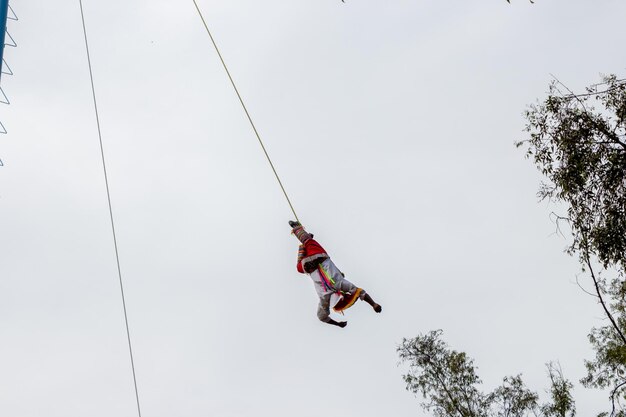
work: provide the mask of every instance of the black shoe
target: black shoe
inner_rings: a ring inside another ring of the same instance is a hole
[[[291,220],[288,222],[290,226],[291,227],[293,228],[298,227],[302,225],[297,221],[291,221]]]

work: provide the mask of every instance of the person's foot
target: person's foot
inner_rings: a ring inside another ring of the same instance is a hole
[[[293,221],[291,220],[287,223],[289,223],[290,227],[294,228],[302,225],[297,221]]]
[[[343,322],[338,322],[338,326],[342,328],[346,327],[347,325],[347,321],[341,321]]]
[[[381,313],[382,311],[382,307],[378,304],[376,304],[372,306],[374,310],[377,313]]]

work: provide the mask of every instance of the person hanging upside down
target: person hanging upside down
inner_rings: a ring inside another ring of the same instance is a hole
[[[357,287],[346,279],[344,274],[338,269],[324,249],[317,241],[313,239],[313,235],[305,231],[304,227],[297,221],[289,221],[292,231],[301,243],[298,251],[297,272],[308,274],[313,281],[315,289],[319,297],[319,302],[317,314],[320,321],[344,328],[347,324],[346,320],[338,322],[330,318],[330,309],[331,301],[339,299],[333,306],[334,311],[340,313],[352,306],[359,299],[364,300],[379,314],[383,308],[378,304],[361,288]]]

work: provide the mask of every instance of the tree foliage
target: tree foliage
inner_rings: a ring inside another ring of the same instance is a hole
[[[623,272],[626,267],[626,84],[614,76],[605,77],[604,83],[588,88],[586,95],[562,94],[556,81],[551,84],[549,97],[541,104],[531,106],[525,115],[528,121],[527,130],[530,134],[530,140],[519,142],[518,146],[527,145],[527,156],[532,157],[536,165],[549,181],[539,191],[539,197],[559,200],[568,203],[568,219],[571,223],[574,234],[574,241],[570,249],[572,253],[579,253],[585,261],[588,254],[596,255],[605,267],[617,266]]]
[[[516,144],[526,148],[526,156],[533,160],[546,179],[538,193],[540,198],[565,203],[567,214],[557,216],[558,221],[566,221],[572,233],[572,241],[567,253],[578,257],[583,270],[593,284],[595,295],[608,321],[607,325],[592,329],[588,337],[596,353],[594,360],[586,361],[587,376],[580,381],[586,386],[610,390],[611,410],[603,415],[626,416],[626,412],[620,402],[626,399],[626,162],[626,82],[613,75],[602,78],[602,82],[587,88],[585,93],[575,94],[556,79],[550,86],[548,97],[541,103],[531,106],[525,114],[528,123],[526,129],[531,138]]]
[[[572,387],[571,383],[563,378],[561,371],[551,363],[548,367],[551,384],[551,401],[540,405],[538,395],[526,388],[520,375],[503,377],[502,384],[491,392],[485,393],[480,390],[482,382],[478,376],[472,359],[464,353],[450,349],[441,338],[442,332],[438,330],[412,339],[404,339],[398,349],[401,362],[408,364],[408,372],[404,376],[407,390],[422,396],[424,400],[422,406],[436,417],[523,417],[530,416],[557,417],[574,417],[575,407],[570,391]]]
[[[587,375],[580,380],[585,387],[609,389],[610,407],[598,417],[626,417],[626,81],[612,75],[603,78],[602,82],[588,87],[583,94],[575,94],[556,79],[550,84],[548,96],[544,101],[531,106],[526,112],[528,139],[517,143],[517,147],[526,147],[526,157],[532,160],[545,178],[538,193],[539,197],[564,204],[567,213],[556,215],[558,229],[562,221],[568,223],[573,239],[566,252],[578,258],[593,287],[594,295],[606,318],[606,325],[590,330],[589,339],[595,352],[595,358],[585,361]],[[525,387],[520,375],[505,377],[499,387],[486,393],[481,390],[482,384],[472,360],[464,353],[450,349],[441,338],[441,331],[435,331],[402,342],[398,349],[401,362],[409,364],[409,371],[404,377],[407,389],[424,397],[423,407],[438,417],[523,417],[532,415],[546,417],[573,417],[576,412],[571,383],[563,377],[560,367],[548,363],[550,401],[540,405],[538,395]]]
[[[575,414],[575,402],[571,394],[573,386],[569,380],[565,379],[559,366],[558,366],[553,363],[549,363],[547,366],[550,380],[550,388],[549,392],[551,396],[551,401],[545,404],[540,408],[545,417],[562,417],[569,416],[573,417]]]

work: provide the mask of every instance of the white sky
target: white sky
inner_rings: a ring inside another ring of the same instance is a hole
[[[475,358],[486,389],[491,389],[506,375],[523,374],[528,386],[542,393],[547,386],[544,362],[559,360],[567,377],[575,382],[584,375],[583,358],[592,356],[585,336],[592,325],[602,325],[600,308],[576,286],[577,263],[562,253],[568,241],[556,235],[548,214],[557,208],[536,202],[539,175],[513,143],[524,137],[522,112],[528,104],[545,95],[551,72],[575,90],[598,80],[601,73],[623,73],[626,1],[540,0],[533,6],[522,0],[463,1],[283,0],[199,1],[301,219],[352,281],[368,290],[385,308],[378,316],[361,302],[347,312],[348,327],[343,330],[319,323],[315,315],[317,299],[309,279],[295,272],[296,242],[286,223],[292,216],[205,33],[191,1],[158,0],[84,0],[143,412],[144,417],[424,416],[417,398],[405,391],[395,349],[403,338],[441,328],[448,343]],[[19,20],[8,25],[19,46],[4,53],[16,75],[2,80],[13,105],[2,108],[1,119],[10,132],[0,140],[0,287],[0,415],[10,417],[133,417],[136,412],[78,2],[13,1]],[[605,410],[606,395],[576,386],[579,416]]]

